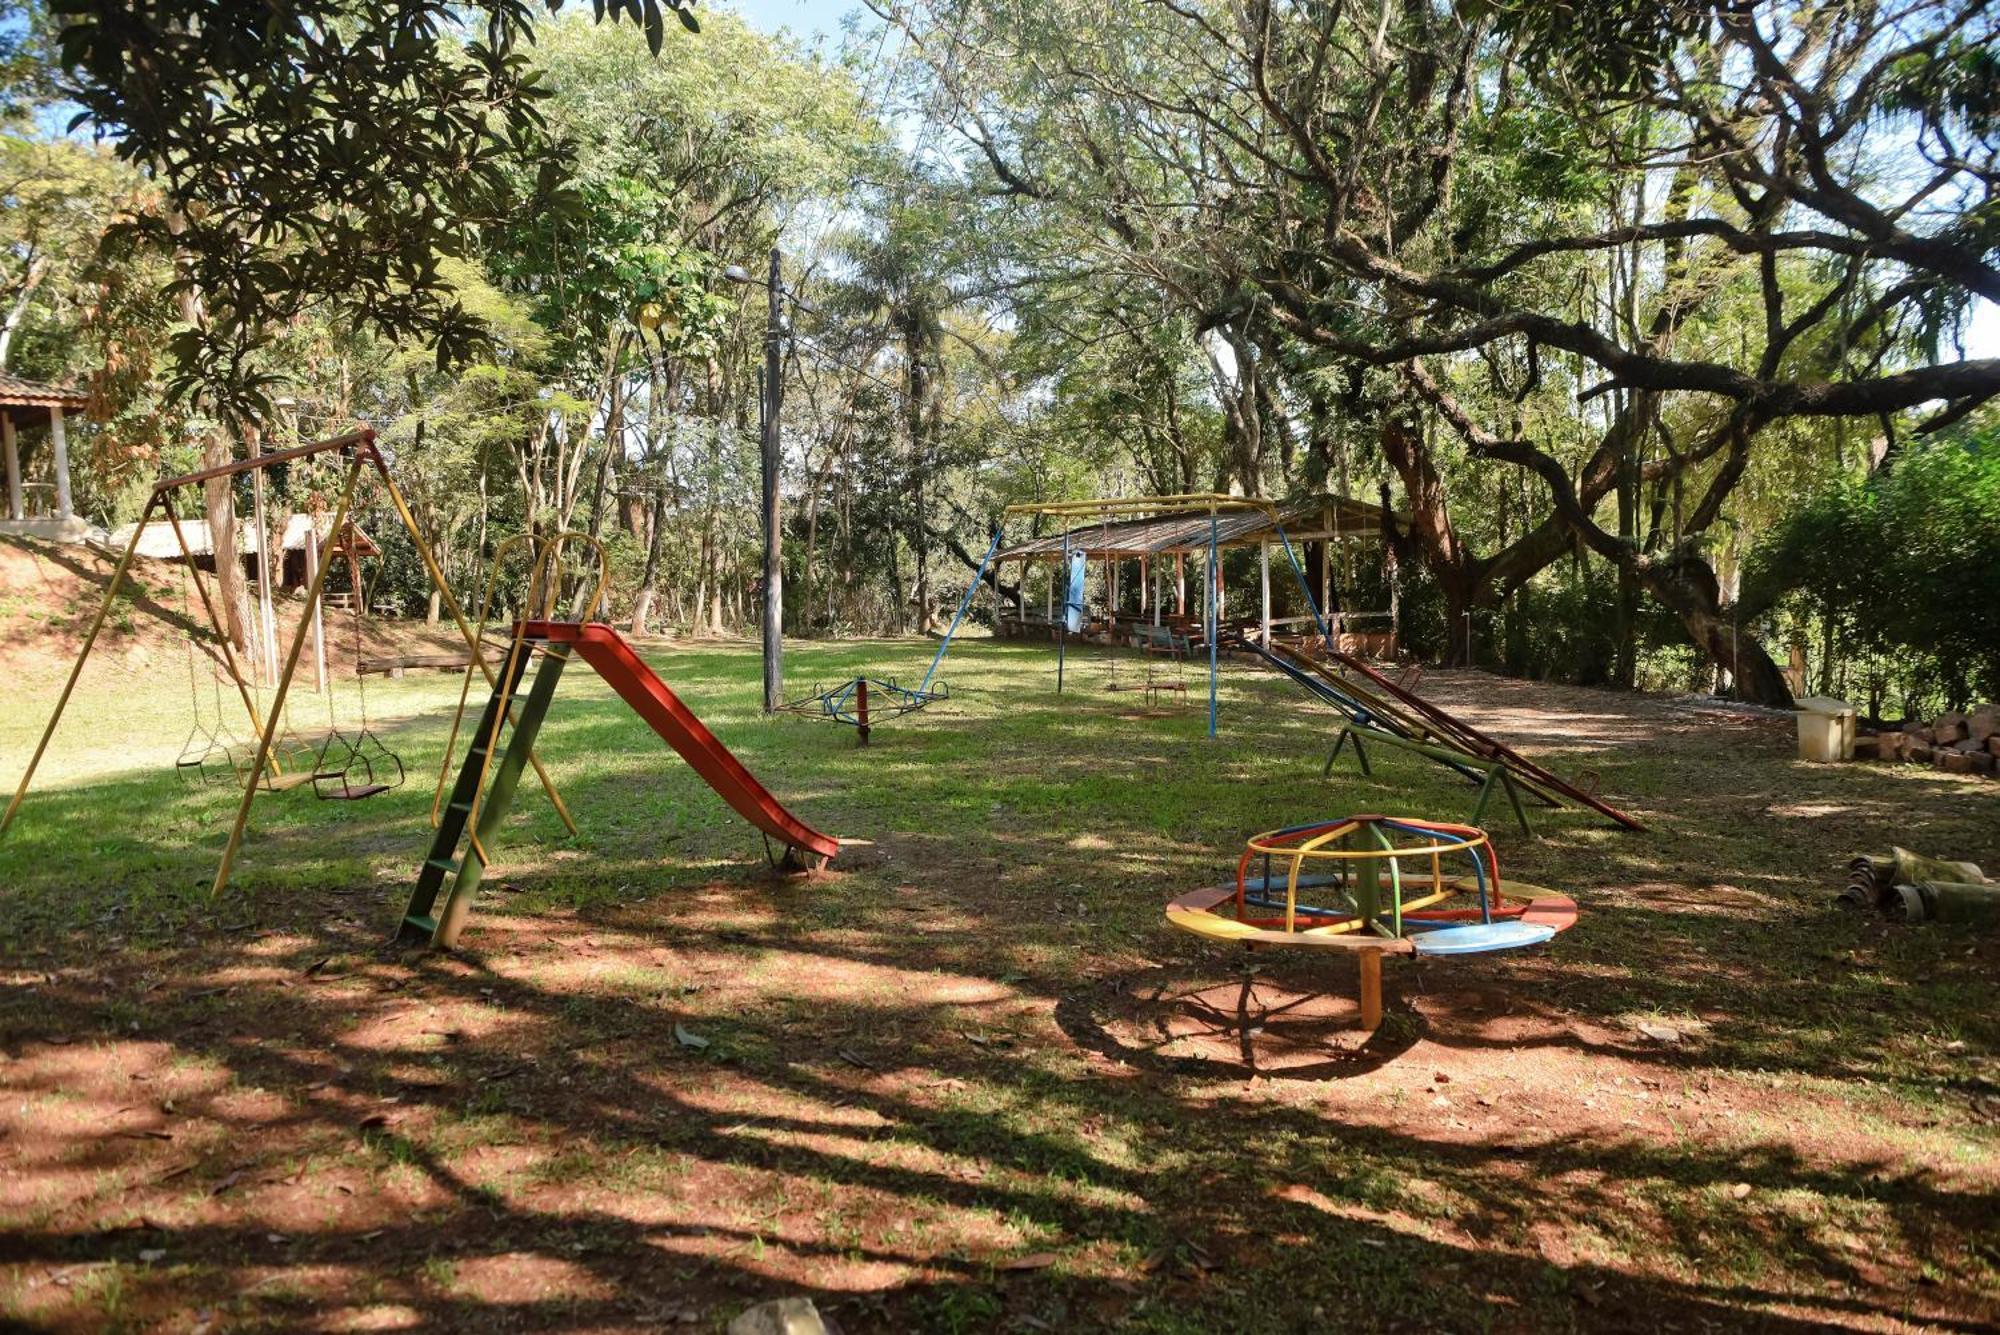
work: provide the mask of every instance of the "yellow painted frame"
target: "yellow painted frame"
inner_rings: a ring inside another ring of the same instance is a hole
[[[173,523],[185,563],[194,571],[193,560],[166,498],[180,488],[327,453],[344,452],[351,454],[332,525],[322,543],[314,579],[268,714],[258,723],[259,744],[211,890],[217,896],[226,887],[246,829],[251,806],[271,756],[271,750],[312,613],[321,598],[333,548],[354,497],[364,465],[373,465],[433,585],[480,668],[493,680],[480,655],[479,638],[466,619],[389,468],[372,428],[364,428],[341,435],[157,481],[135,524],[132,537],[117,562],[92,623],[23,775],[0,819],[0,838],[11,828],[132,564],[152,511],[162,509]],[[573,833],[574,827],[549,775],[532,752],[529,758],[543,786]],[[197,572],[195,578],[213,622],[215,611]],[[254,721],[258,716],[238,673],[238,684]]]

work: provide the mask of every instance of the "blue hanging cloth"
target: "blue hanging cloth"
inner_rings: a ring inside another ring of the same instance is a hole
[[[1084,604],[1087,561],[1085,553],[1079,551],[1070,554],[1068,590],[1065,598],[1064,609],[1065,627],[1068,633],[1075,634],[1081,631]]]

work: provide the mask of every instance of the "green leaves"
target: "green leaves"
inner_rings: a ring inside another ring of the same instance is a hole
[[[608,14],[615,22],[622,18],[628,18],[643,29],[651,53],[656,56],[661,52],[664,39],[663,6],[656,0],[593,0],[593,13],[600,23]],[[672,11],[686,32],[697,34],[702,30],[688,0],[669,0],[664,8]],[[549,7],[552,12],[559,8],[563,0],[550,0]]]
[[[1888,654],[1911,682],[1927,678],[1954,706],[2000,694],[2000,422],[1989,416],[1984,424],[1900,455],[1868,478],[1830,488],[1790,515],[1755,552],[1746,571],[1746,599],[1767,600],[1786,590],[1809,614],[1831,619],[1842,651]]]
[[[165,195],[162,208],[139,215],[129,236],[174,257],[182,287],[196,299],[190,329],[173,343],[175,391],[224,414],[260,416],[268,406],[249,362],[269,329],[320,309],[389,337],[431,343],[446,362],[476,351],[482,332],[438,273],[441,258],[476,254],[486,233],[521,207],[522,166],[546,199],[558,199],[571,168],[547,136],[540,107],[547,94],[523,50],[534,34],[535,10],[524,0],[488,0],[468,10],[432,0],[278,0],[254,6],[220,6],[189,0],[134,7],[113,0],[51,0],[70,98],[119,156],[150,170]],[[656,54],[664,35],[663,8],[696,28],[684,0],[614,0],[608,11],[639,23]]]

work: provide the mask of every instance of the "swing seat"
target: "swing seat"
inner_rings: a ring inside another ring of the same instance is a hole
[[[389,790],[392,785],[380,783],[367,783],[353,786],[344,784],[339,787],[317,790],[317,796],[324,800],[347,801],[364,799]]]
[[[294,771],[279,775],[273,775],[267,772],[262,781],[262,786],[269,791],[278,792],[287,792],[310,783],[317,777],[310,769]]]
[[[320,747],[317,761],[308,776],[317,799],[333,801],[351,801],[364,799],[401,786],[406,781],[406,772],[399,757],[364,725],[363,730],[350,739],[334,728]],[[392,779],[385,771],[393,769]]]

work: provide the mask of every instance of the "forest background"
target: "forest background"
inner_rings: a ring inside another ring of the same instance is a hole
[[[185,0],[135,15],[112,3],[54,0],[6,20],[0,202],[0,371],[85,387],[92,404],[73,447],[79,510],[107,527],[132,518],[156,475],[370,423],[393,450],[422,531],[465,591],[502,535],[576,527],[605,539],[614,561],[613,617],[642,629],[718,635],[755,625],[762,588],[757,453],[769,251],[782,249],[784,608],[789,636],[938,631],[1007,503],[1216,489],[1289,500],[1334,492],[1382,502],[1406,518],[1336,558],[1340,606],[1364,619],[1397,595],[1405,646],[1419,656],[1589,684],[1733,691],[1782,706],[1796,688],[1848,696],[1888,718],[2000,694],[2000,393],[1995,21],[1986,4],[1283,4],[1144,0],[877,0],[809,41],[709,8],[637,1],[583,13],[504,3],[429,9],[375,0],[288,3],[240,21]],[[378,609],[437,616],[414,552],[379,507],[362,521],[386,549]],[[302,469],[273,478],[276,509],[323,509],[329,478]],[[248,494],[221,483],[186,503],[231,532]],[[237,579],[224,602],[239,634],[249,605]],[[31,478],[49,452],[25,437]]]

